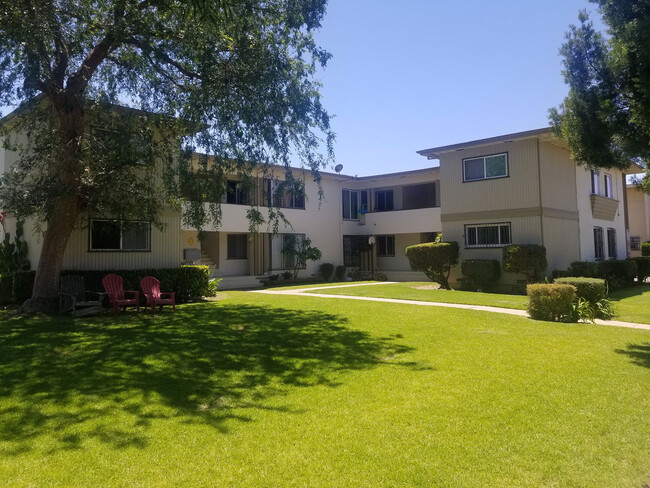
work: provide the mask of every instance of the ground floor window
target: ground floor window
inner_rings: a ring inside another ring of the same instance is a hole
[[[395,256],[395,237],[392,235],[381,235],[377,236],[376,235],[377,255],[379,257],[390,257]]]
[[[607,228],[608,253],[608,257],[616,259],[617,255],[616,234],[616,230],[612,228]]]
[[[305,234],[282,234],[282,269],[295,269],[295,254],[290,251],[292,250],[296,250],[302,247],[306,237]],[[303,270],[306,266],[302,266]]]
[[[248,241],[247,234],[227,234],[227,259],[247,259]]]
[[[630,249],[633,251],[640,251],[641,249],[641,240],[640,236],[631,236],[630,239]]]
[[[600,260],[604,259],[605,255],[604,254],[604,242],[603,227],[594,227],[594,243],[595,259]]]
[[[90,226],[90,250],[97,251],[149,251],[151,230],[149,223],[140,221],[122,221],[114,219],[91,219]]]
[[[368,236],[359,236],[343,235],[343,250],[344,266],[349,267],[357,267],[361,266],[361,254],[368,244]]]
[[[466,247],[498,247],[508,245],[512,243],[511,236],[511,227],[510,223],[496,223],[494,224],[477,224],[465,225],[465,241]]]

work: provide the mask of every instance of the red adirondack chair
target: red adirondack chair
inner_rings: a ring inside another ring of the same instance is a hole
[[[160,292],[160,282],[155,277],[147,276],[142,279],[140,283],[143,293],[146,299],[145,311],[147,306],[149,306],[152,313],[155,313],[155,307],[159,305],[159,311],[162,310],[163,305],[172,305],[173,312],[175,312],[175,292]],[[168,298],[163,298],[164,295]]]
[[[124,291],[123,279],[119,275],[113,274],[107,274],[102,280],[102,284],[113,308],[114,313],[116,316],[121,306],[125,311],[127,306],[135,306],[139,313],[139,291],[128,290]],[[131,299],[126,297],[127,293],[132,295]]]

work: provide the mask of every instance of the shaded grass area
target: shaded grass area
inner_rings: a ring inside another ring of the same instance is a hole
[[[581,325],[555,324],[481,312],[235,292],[226,292],[222,301],[181,306],[176,314],[103,316],[91,319],[13,318],[0,314],[0,476],[3,486],[356,486],[507,486],[618,487],[641,486],[650,480],[650,405],[650,332]]]
[[[351,285],[362,284],[377,283],[374,281],[358,281],[354,282],[348,281],[343,281],[341,282],[328,282],[310,283],[306,283],[301,285],[279,286],[274,286],[272,287],[274,291],[279,290],[287,290],[309,288],[316,288],[335,287],[344,285],[348,286]]]
[[[650,284],[638,286],[617,290],[610,292],[609,297],[613,302],[614,308],[616,315],[615,319],[623,321],[650,324]]]
[[[480,305],[526,310],[527,297],[520,295],[469,292],[454,290],[430,289],[434,285],[430,282],[402,282],[400,283],[388,284],[315,290],[314,293],[320,293],[337,295],[374,297],[449,303]]]

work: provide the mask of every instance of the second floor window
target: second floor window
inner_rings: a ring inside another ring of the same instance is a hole
[[[267,189],[267,194],[272,206],[283,208],[305,209],[305,195],[303,190],[289,187],[283,187],[283,184],[278,180],[268,180]]]
[[[604,177],[604,188],[605,194],[604,196],[609,198],[613,198],[612,187],[612,179],[611,175],[605,174]]]
[[[594,170],[591,170],[591,190],[592,194],[597,195],[599,194],[599,172]]]
[[[389,211],[394,209],[394,205],[393,190],[379,190],[375,192],[375,211]]]
[[[346,220],[358,220],[359,216],[360,210],[367,210],[368,197],[367,199],[368,192],[365,190],[356,190],[342,189],[342,218]]]
[[[243,205],[248,204],[248,190],[242,187],[241,182],[228,180],[227,183],[227,188],[226,203]]]
[[[506,177],[508,176],[508,162],[507,153],[498,154],[474,158],[463,159],[463,182],[473,181]]]

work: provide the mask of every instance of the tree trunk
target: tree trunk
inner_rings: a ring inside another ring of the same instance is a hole
[[[61,183],[60,194],[55,201],[47,222],[47,229],[44,233],[43,243],[31,298],[22,305],[21,311],[25,313],[55,313],[58,303],[59,279],[66,247],[77,220],[81,203],[79,193],[79,177],[81,165],[81,139],[84,128],[83,98],[64,94],[52,101],[58,118],[61,147],[60,163],[51,169],[51,175]]]

